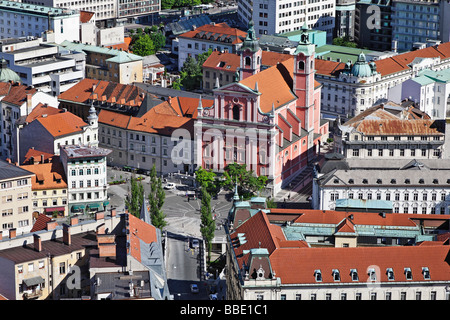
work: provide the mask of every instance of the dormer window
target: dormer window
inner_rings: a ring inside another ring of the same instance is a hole
[[[335,269],[333,269],[332,273],[334,281],[340,281],[340,275],[339,270]]]
[[[428,267],[423,267],[422,269],[422,273],[424,277],[425,280],[430,280],[430,273]]]
[[[336,184],[340,182],[339,181],[338,179],[334,179],[334,181],[332,181]]]
[[[410,184],[410,179],[405,179],[405,184]]]
[[[410,268],[404,268],[404,273],[407,281],[408,280],[412,280],[412,272]]]
[[[357,281],[359,280],[357,270],[355,269],[351,269],[350,272],[350,276],[351,274],[352,281]]]
[[[438,179],[433,179],[433,184],[438,184],[438,182],[439,184]]]
[[[391,184],[396,184],[396,179],[391,179]]]
[[[377,179],[377,184],[381,184],[382,183],[382,179]]]
[[[393,281],[394,279],[394,273],[392,268],[388,268],[386,273],[387,275],[388,280]]]
[[[368,182],[368,180],[367,179],[363,179],[362,183],[363,181],[363,184],[367,184]]]
[[[371,268],[368,271],[368,273],[370,281],[376,281],[377,279],[375,269]]]
[[[322,282],[322,275],[320,270],[315,270],[314,274],[316,282]]]
[[[424,184],[424,179],[419,179],[419,183],[422,184]]]
[[[354,182],[354,180],[353,179],[349,179],[349,184],[353,184]]]

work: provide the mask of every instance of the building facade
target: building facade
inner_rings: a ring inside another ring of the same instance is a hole
[[[76,145],[61,146],[61,153],[60,158],[64,168],[64,172],[67,178],[68,192],[69,215],[80,213],[90,212],[103,211],[109,203],[107,189],[108,189],[106,167],[107,169],[107,157],[111,151],[100,147],[92,147]]]
[[[292,2],[280,0],[273,2],[265,0],[249,1],[243,0],[237,2],[238,6],[237,12],[239,20],[245,25],[249,25],[250,21],[254,21],[255,31],[257,36],[265,34],[272,35],[299,30],[306,24],[309,29],[315,29],[322,30],[327,32],[327,40],[330,44],[333,36],[333,30],[335,26],[335,19],[336,1],[332,0],[310,1],[296,1]]]
[[[234,82],[214,90],[214,104],[210,108],[199,105],[197,120],[195,124],[196,162],[198,166],[220,172],[231,162],[245,163],[248,170],[253,170],[256,175],[267,175],[269,180],[269,192],[276,194],[283,185],[287,184],[315,157],[321,138],[327,134],[327,127],[320,121],[320,85],[314,78],[314,46],[308,40],[306,33],[292,58],[264,70],[261,69],[262,51],[251,23],[248,34],[240,51],[240,66]]]
[[[0,185],[1,215],[0,219],[1,223],[1,231],[7,236],[16,235],[28,232],[31,230],[33,221],[32,216],[32,179],[35,174],[5,161],[0,161],[1,171],[0,178],[1,176]]]
[[[51,30],[55,34],[55,43],[60,43],[65,40],[72,41],[79,41],[79,23],[80,15],[77,11],[64,8],[56,8],[52,6],[45,6],[5,0],[0,5],[0,39],[26,37],[41,37],[44,32]]]

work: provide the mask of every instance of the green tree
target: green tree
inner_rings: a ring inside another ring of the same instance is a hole
[[[162,184],[161,178],[157,177],[156,168],[154,164],[150,172],[150,192],[148,197],[150,206],[150,215],[152,223],[154,226],[162,230],[167,224],[166,219],[165,221],[166,216],[163,212],[162,209],[165,199],[165,193],[163,189]]]
[[[125,202],[128,208],[129,213],[139,218],[140,218],[140,212],[142,204],[144,200],[144,189],[142,183],[133,176],[131,178],[131,184],[130,193],[125,200]]]
[[[246,164],[241,164],[233,163],[226,166],[224,170],[224,180],[223,185],[229,189],[232,190],[237,182],[239,189],[239,193],[243,195],[250,196],[257,192],[262,190],[266,187],[268,178],[264,175],[258,176],[251,170],[247,170]]]
[[[200,166],[195,173],[196,175],[196,179],[197,185],[204,186],[207,190],[211,190],[213,187],[215,190],[216,180],[216,175],[212,170],[208,170],[204,169]]]
[[[162,32],[158,32],[152,32],[150,35],[150,37],[153,43],[155,48],[155,52],[159,51],[159,50],[165,46],[166,42],[166,38]]]
[[[202,78],[203,77],[202,68],[203,64],[212,53],[212,49],[210,49],[203,53],[198,55],[197,60],[191,56],[186,59],[181,70],[180,75],[180,80],[176,83],[173,84],[173,87],[190,91],[201,88]]]
[[[212,239],[213,241],[215,230],[215,222],[212,217],[211,204],[211,197],[207,190],[206,186],[202,186],[201,190],[202,194],[201,209],[201,219],[200,230],[206,244],[208,252],[207,259],[208,264],[211,259]]]
[[[132,50],[134,54],[141,56],[146,56],[151,55],[155,53],[155,47],[153,42],[148,34],[143,34],[136,39],[132,45]]]

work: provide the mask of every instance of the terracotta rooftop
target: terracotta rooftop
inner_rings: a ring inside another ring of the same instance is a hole
[[[95,13],[96,12],[92,12],[81,10],[80,11],[80,23],[86,23],[88,22],[94,17]]]
[[[394,278],[393,283],[406,281],[404,269],[409,267],[412,272],[413,281],[424,281],[422,267],[428,267],[432,281],[450,281],[450,268],[448,259],[450,250],[450,246],[437,242],[423,246],[397,246],[375,247],[335,248],[311,247],[305,246],[303,241],[296,241],[292,244],[287,242],[279,225],[271,225],[264,212],[260,211],[234,230],[230,235],[231,241],[239,267],[248,266],[249,253],[250,249],[265,248],[270,258],[270,265],[283,284],[316,284],[315,271],[320,270],[322,277],[321,283],[336,283],[333,277],[333,270],[340,270],[340,283],[365,283],[368,279],[368,267],[375,265],[382,271],[377,275],[377,281],[388,282],[386,272],[387,268],[392,268],[394,272]],[[358,280],[354,281],[351,276],[350,269],[356,269],[358,273]],[[348,223],[346,223],[343,230],[350,230]],[[244,236],[246,241],[241,242]]]
[[[128,214],[129,218],[130,243],[130,253],[134,258],[140,262],[142,258],[141,251],[141,241],[147,244],[154,243],[152,242],[157,242],[157,238],[156,229],[154,226],[147,223],[136,217],[131,214]]]
[[[37,91],[37,89],[28,86],[23,84],[18,83],[4,82],[0,82],[0,96],[4,96],[1,102],[17,105],[21,105],[26,103],[27,95],[28,94],[34,95]]]
[[[223,42],[225,44],[237,44],[242,43],[245,38],[247,33],[236,28],[232,28],[228,26],[225,22],[221,23],[211,24],[206,24],[202,26],[198,27],[194,30],[186,32],[178,36],[184,38],[196,38],[203,39],[211,41],[219,42]],[[229,39],[229,43],[226,39]]]
[[[23,164],[23,165],[32,164],[31,162],[32,160],[35,164],[37,162],[41,163],[41,157],[43,157],[44,161],[45,162],[46,162],[50,159],[54,158],[55,156],[54,154],[45,152],[30,148],[27,152],[24,159]]]
[[[32,184],[32,190],[62,189],[67,188],[67,183],[65,174],[64,169],[60,161],[53,161],[53,162],[25,165],[21,165],[22,168],[36,174],[31,180]]]
[[[45,230],[47,227],[47,222],[53,221],[52,220],[52,218],[44,214],[39,214],[30,232],[31,233],[38,231]]]
[[[129,106],[140,106],[146,93],[142,89],[137,86],[131,85],[127,85],[114,82],[99,80],[95,80],[86,78],[58,96],[58,99],[77,103],[90,104],[92,100],[112,103],[116,103]]]
[[[34,121],[38,121],[54,138],[83,131],[83,127],[89,125],[79,117],[70,112],[60,112],[60,113],[44,116],[39,117]]]
[[[26,116],[25,121],[25,122],[29,123],[38,118],[43,116],[44,115],[50,115],[57,114],[62,112],[62,110],[54,107],[49,106],[46,104],[40,103],[35,107],[34,107],[32,111]]]

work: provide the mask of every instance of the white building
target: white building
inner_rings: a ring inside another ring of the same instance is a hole
[[[358,160],[348,159],[343,161],[347,163],[337,163],[336,167],[328,166],[327,170],[318,172],[313,181],[312,205],[314,209],[323,210],[334,210],[338,199],[380,200],[392,202],[393,212],[400,213],[441,214],[450,214],[450,160],[446,159],[400,160]]]
[[[420,71],[427,69],[436,71],[450,68],[450,42],[442,44],[393,56],[375,61],[367,61],[363,52],[354,64],[321,59],[316,59],[316,80],[322,84],[321,112],[323,117],[332,118],[339,116],[344,119],[354,116],[375,105],[386,102],[391,99],[389,95],[391,89],[404,82],[418,75]]]
[[[98,147],[98,124],[95,112],[87,118],[87,122],[75,115],[63,109],[57,109],[44,105],[40,105],[33,110],[32,117],[27,117],[18,123],[19,129],[19,138],[20,162],[22,162],[29,149],[33,148],[40,151],[51,154],[60,155],[60,146],[73,145],[82,145]],[[34,137],[39,137],[39,139],[34,139]]]
[[[46,39],[39,38],[30,40],[25,38],[17,39],[7,39],[2,41],[1,47],[0,57],[6,60],[10,69],[16,72],[20,77],[22,83],[26,85],[35,87],[41,91],[57,96],[71,87],[84,78],[85,56],[81,53],[75,53],[55,45],[50,39],[55,39],[55,33],[46,34]]]
[[[428,114],[434,119],[441,119],[446,116],[450,99],[450,69],[440,70],[435,70],[425,69],[416,74],[418,75],[392,88],[389,93],[389,97],[394,101],[398,102],[407,99],[413,101],[420,106],[421,110]]]
[[[327,32],[327,42],[331,42],[335,25],[335,0],[306,1],[306,0],[295,1],[279,0],[274,1],[262,0],[257,0],[253,1],[247,0],[239,0],[237,12],[239,20],[247,26],[252,19],[257,36],[265,34],[272,35],[293,31],[300,30],[305,23],[309,29],[323,30]]]
[[[52,6],[45,6],[12,1],[3,0],[0,4],[0,39],[26,37],[40,37],[45,31],[52,30],[55,35],[55,41],[59,43],[65,40],[72,41],[79,41],[79,31],[80,15],[78,11],[61,8],[56,8]]]
[[[190,56],[196,59],[198,55],[204,53],[210,49],[220,51],[225,51],[235,53],[242,45],[243,41],[247,35],[247,33],[236,28],[231,28],[225,23],[220,23],[218,24],[212,23],[197,27],[193,27],[193,30],[184,33],[178,36],[177,39],[172,42],[172,46],[177,47],[178,53],[178,70],[181,70],[186,59]]]
[[[108,196],[107,191],[108,187],[107,180],[107,157],[111,151],[104,148],[75,145],[68,145],[66,146],[61,146],[61,154],[60,158],[67,178],[69,209],[69,215],[86,212],[99,211],[103,211],[108,204]]]
[[[0,130],[2,143],[0,145],[0,156],[3,160],[8,158],[15,162],[19,159],[16,139],[17,135],[17,128],[16,123],[20,117],[27,115],[40,103],[57,107],[59,105],[57,98],[31,87],[17,83],[2,82],[0,85],[1,90],[5,95],[0,97],[0,107],[1,111],[0,116]]]

